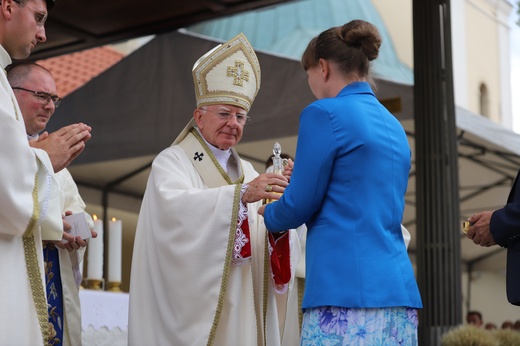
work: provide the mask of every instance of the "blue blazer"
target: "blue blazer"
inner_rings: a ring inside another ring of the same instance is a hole
[[[520,305],[520,184],[518,181],[520,178],[520,171],[516,178],[508,198],[507,203],[504,207],[493,212],[490,222],[490,231],[496,243],[501,246],[507,248],[506,290],[508,300],[511,304]]]
[[[402,235],[401,226],[404,207],[404,196],[407,188],[411,154],[406,135],[399,121],[378,102],[368,83],[356,82],[347,86],[334,98],[317,100],[304,109],[301,115],[294,169],[290,184],[279,201],[268,205],[265,210],[265,222],[269,231],[274,232],[295,228],[303,223],[307,224],[306,267],[306,279],[303,308],[323,306],[336,306],[353,308],[422,307],[421,299]]]

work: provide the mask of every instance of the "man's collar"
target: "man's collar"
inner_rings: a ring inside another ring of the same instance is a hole
[[[5,70],[6,67],[12,63],[12,60],[10,56],[3,46],[0,45],[0,63],[1,67]]]

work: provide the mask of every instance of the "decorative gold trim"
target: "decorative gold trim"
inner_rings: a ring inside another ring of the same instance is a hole
[[[302,303],[304,294],[305,286],[305,278],[301,278],[297,277],[298,287],[298,305],[299,325],[299,329],[301,333],[301,328],[303,320],[303,316]]]
[[[29,282],[40,327],[44,344],[47,344],[50,334],[48,322],[48,314],[46,297],[45,292],[45,287],[42,280],[40,266],[38,261],[37,250],[33,231],[40,214],[38,196],[38,173],[35,176],[34,188],[32,194],[34,207],[32,216],[22,238],[23,240],[24,253]]]
[[[249,81],[249,71],[245,70],[244,67],[244,62],[240,60],[237,59],[234,66],[228,66],[227,69],[227,75],[228,77],[232,77],[234,79],[233,84],[239,86],[243,86],[243,81]]]
[[[30,284],[37,315],[41,330],[43,340],[46,345],[50,336],[50,331],[48,325],[48,320],[47,301],[46,303],[44,288],[39,267],[38,259],[36,253],[36,245],[34,235],[23,237],[23,243],[27,269]]]
[[[268,246],[269,246],[269,241],[267,228],[264,236],[265,240],[264,253],[264,265],[263,288],[263,334],[264,346],[266,345],[267,308],[268,308],[268,283],[270,279],[270,258]]]
[[[207,346],[211,346],[214,344],[216,331],[218,326],[222,311],[225,297],[227,292],[231,262],[234,245],[238,217],[238,213],[240,200],[241,184],[237,184],[235,188],[233,208],[233,212],[231,218],[230,233],[229,235],[223,272],[221,286],[214,319],[209,335]]]
[[[250,267],[250,272],[251,278],[253,285],[253,301],[254,313],[256,324],[256,334],[257,340],[261,340],[262,334],[261,336],[262,327],[258,318],[257,319],[258,314],[257,309],[257,303],[256,305],[257,299],[257,295],[255,281],[254,277],[253,260]],[[255,256],[254,252],[252,255]],[[252,234],[251,237],[252,239]]]
[[[285,330],[287,319],[288,314],[289,312],[289,308],[290,308],[288,303],[289,295],[294,288],[295,287],[291,286],[291,283],[288,283],[287,291],[288,292],[284,293],[285,297],[285,306],[283,320],[279,320],[282,324],[280,336],[282,341],[283,340],[285,335]]]
[[[228,92],[229,96],[223,96],[205,97],[204,100],[197,104],[198,107],[206,105],[212,105],[229,104],[237,106],[242,108],[248,112],[251,106],[251,103],[247,101],[241,96],[232,92]],[[233,95],[237,95],[234,98]]]
[[[23,237],[28,237],[33,236],[33,231],[34,227],[36,227],[40,214],[38,195],[38,175],[36,172],[35,177],[35,184],[34,186],[32,195],[34,207],[33,205],[33,214],[32,214],[25,231],[23,235]]]

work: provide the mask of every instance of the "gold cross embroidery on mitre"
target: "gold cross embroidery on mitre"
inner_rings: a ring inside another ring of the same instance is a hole
[[[244,70],[244,64],[241,60],[236,60],[235,63],[235,67],[229,66],[227,68],[227,76],[229,77],[233,77],[234,79],[233,84],[239,86],[243,86],[243,81],[249,81],[249,71]]]

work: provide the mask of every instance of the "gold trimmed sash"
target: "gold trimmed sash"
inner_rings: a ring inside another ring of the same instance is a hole
[[[38,172],[35,176],[34,186],[32,195],[33,199],[33,212],[26,229],[22,237],[27,274],[32,294],[36,312],[41,331],[43,342],[43,346],[47,344],[50,336],[50,332],[48,324],[48,313],[45,289],[42,281],[39,262],[38,263],[37,249],[33,230],[37,223],[37,221],[40,217],[40,211],[38,191],[38,183],[39,185]],[[11,91],[11,98],[14,108],[16,120],[19,120],[18,107],[13,98],[13,92]]]
[[[35,186],[33,190],[33,199],[34,207],[33,214],[25,231],[23,237],[23,243],[26,266],[29,282],[38,319],[42,335],[44,346],[48,343],[50,332],[48,324],[48,317],[47,304],[44,287],[41,277],[40,267],[36,249],[37,249],[33,232],[33,228],[36,227],[36,220],[38,220],[40,211],[39,209],[38,190],[38,174],[35,175]]]
[[[235,234],[237,225],[240,196],[241,184],[244,180],[243,168],[241,171],[241,175],[237,181],[233,182],[228,175],[222,168],[203,139],[195,128],[192,128],[178,144],[190,159],[194,167],[200,175],[207,186],[213,188],[236,184],[234,194],[233,211],[231,217],[229,235],[223,272],[220,290],[215,314],[209,335],[207,346],[213,346],[216,332],[222,312],[224,301],[227,291],[227,284],[229,280],[229,275],[235,239]],[[233,152],[234,156],[237,153]]]

